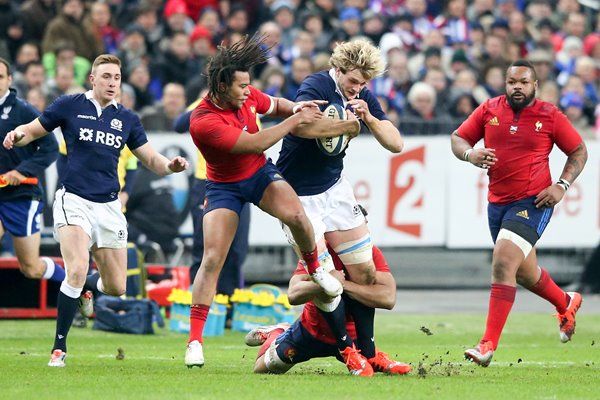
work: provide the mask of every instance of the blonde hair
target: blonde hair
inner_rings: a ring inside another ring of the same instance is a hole
[[[96,57],[96,58],[93,63],[91,73],[93,74],[95,73],[95,69],[100,65],[105,64],[116,64],[120,69],[121,67],[121,62],[119,58],[111,54],[103,54]]]
[[[330,66],[338,69],[343,73],[354,70],[359,70],[365,79],[370,80],[384,73],[385,65],[379,49],[365,40],[356,40],[354,41],[341,43],[337,44],[329,61]]]

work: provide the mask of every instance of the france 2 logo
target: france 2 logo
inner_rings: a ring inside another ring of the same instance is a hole
[[[424,182],[424,176],[425,146],[421,146],[415,149],[394,157],[390,160],[389,195],[387,213],[387,226],[418,238],[422,237],[422,231],[424,219],[424,197],[425,191]]]
[[[121,120],[114,118],[116,119],[112,119],[110,125],[111,129],[113,129],[118,131],[122,131],[123,126],[122,121],[119,121]]]

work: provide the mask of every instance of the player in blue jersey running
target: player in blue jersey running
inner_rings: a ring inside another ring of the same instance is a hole
[[[9,150],[0,147],[0,174],[8,186],[0,189],[0,239],[7,231],[12,235],[14,248],[21,272],[28,278],[46,279],[62,282],[65,276],[65,270],[48,257],[38,257],[41,238],[40,229],[40,221],[44,204],[44,193],[41,184],[22,184],[25,178],[42,176],[46,168],[56,160],[58,153],[58,143],[52,134],[22,148]],[[10,64],[4,59],[0,57],[0,139],[4,139],[5,134],[19,125],[33,121],[40,114],[32,105],[17,97],[15,89],[11,89],[12,79]]]
[[[66,338],[78,305],[78,299],[84,287],[93,286],[102,293],[119,296],[125,293],[127,253],[127,224],[118,198],[119,186],[117,167],[120,151],[126,145],[143,164],[157,174],[164,175],[184,171],[189,163],[182,157],[178,156],[170,160],[157,152],[148,142],[147,136],[137,115],[115,101],[121,84],[121,64],[119,59],[112,55],[102,55],[95,58],[90,76],[91,90],[83,94],[67,95],[57,98],[38,118],[7,133],[3,143],[5,148],[22,147],[60,126],[67,146],[67,169],[62,182],[63,186],[56,193],[53,212],[55,237],[60,243],[61,252],[67,269],[67,277],[62,283],[57,301],[58,313],[55,340],[49,366],[54,367],[64,367],[67,350]],[[89,263],[89,249],[91,249],[100,272],[86,282],[86,276]]]
[[[355,198],[352,187],[342,174],[345,151],[333,156],[322,153],[315,140],[307,139],[306,131],[317,132],[329,132],[332,137],[347,133],[353,136],[357,132],[347,132],[347,121],[324,119],[297,128],[284,138],[277,165],[285,178],[297,193],[314,228],[320,262],[329,270],[333,269],[331,258],[326,247],[326,241],[339,256],[346,268],[351,280],[360,284],[374,283],[375,275],[370,234],[364,217]],[[309,75],[302,83],[297,93],[296,102],[320,99],[340,105],[345,109],[350,120],[358,118],[361,132],[371,133],[380,144],[390,152],[397,153],[403,149],[403,140],[398,130],[386,117],[376,98],[366,87],[369,81],[382,73],[384,67],[379,49],[363,39],[336,45],[330,60],[330,69]],[[345,304],[338,295],[331,303],[316,303],[331,327],[339,327],[335,333],[340,351],[352,345],[343,323]],[[360,317],[356,324],[364,329],[359,336],[359,347],[367,358],[374,356],[375,348],[369,343],[372,336],[374,310],[357,302],[349,307],[355,307],[354,312]],[[288,240],[293,241],[288,229],[284,228],[288,234]]]

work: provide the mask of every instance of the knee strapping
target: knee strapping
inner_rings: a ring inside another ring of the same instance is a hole
[[[372,243],[369,233],[358,240],[350,241],[337,246],[334,250],[344,265],[350,265],[364,263],[370,261],[372,258]]]
[[[525,239],[519,235],[507,229],[502,228],[497,236],[497,240],[503,239],[511,241],[513,243],[521,249],[526,258],[531,251],[533,246]]]

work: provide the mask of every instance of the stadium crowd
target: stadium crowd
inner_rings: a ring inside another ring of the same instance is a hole
[[[218,45],[235,43],[243,34],[264,33],[272,47],[270,61],[255,68],[253,84],[269,94],[293,100],[300,83],[309,73],[327,68],[327,60],[335,43],[362,37],[379,46],[387,65],[385,74],[370,82],[370,88],[377,96],[388,116],[405,135],[448,134],[482,102],[503,92],[503,74],[510,62],[522,58],[532,61],[538,71],[540,88],[537,96],[559,106],[585,139],[594,139],[600,129],[597,106],[600,64],[600,23],[598,2],[582,0],[450,0],[445,2],[425,0],[140,0],[96,1],[0,0],[0,56],[10,61],[15,69],[14,84],[20,96],[42,110],[61,94],[80,92],[90,85],[87,79],[93,58],[102,53],[116,54],[123,62],[123,92],[132,98],[134,108],[141,116],[147,130],[163,130],[172,126],[174,118],[197,98],[206,85],[203,69]]]

